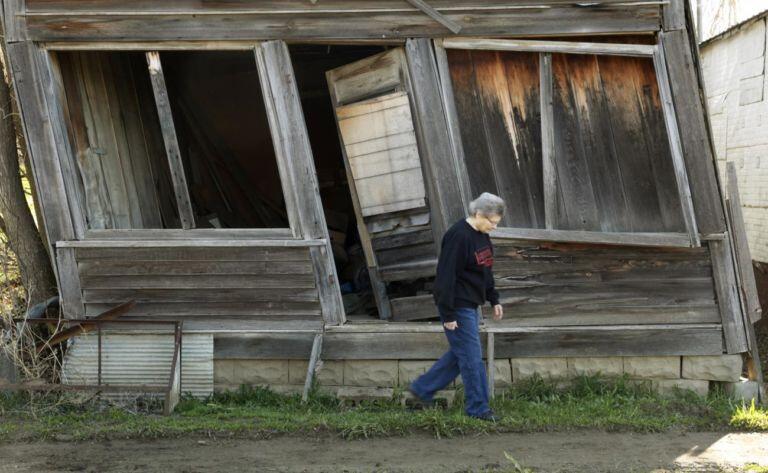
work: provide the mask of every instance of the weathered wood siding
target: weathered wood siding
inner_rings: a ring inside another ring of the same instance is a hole
[[[21,20],[26,24],[28,37],[33,40],[206,40],[229,39],[404,38],[443,35],[451,32],[415,7],[401,0],[363,1],[341,0],[326,0],[316,3],[285,0],[205,1],[200,0],[117,2],[109,0],[28,0]],[[491,35],[582,34],[654,31],[659,29],[661,2],[634,0],[602,0],[592,7],[575,7],[570,0],[540,0],[535,2],[500,0],[482,2],[474,1],[433,0],[429,3],[438,11],[461,26],[461,35]]]
[[[179,316],[212,316],[216,318],[235,316],[258,316],[265,315],[289,318],[320,317],[321,311],[309,247],[265,248],[241,246],[237,247],[192,247],[76,248],[75,252],[86,315],[96,315],[107,308],[132,299],[138,303],[129,315],[174,317]]]
[[[639,248],[547,243],[535,244],[496,239],[494,270],[496,284],[508,317],[504,323],[516,326],[562,326],[579,325],[720,323],[708,247],[680,249]]]

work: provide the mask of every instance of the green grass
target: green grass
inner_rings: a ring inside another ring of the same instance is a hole
[[[156,438],[188,435],[266,437],[277,435],[331,433],[348,439],[403,435],[419,432],[441,437],[498,432],[525,432],[585,429],[612,431],[648,432],[714,430],[768,431],[768,412],[765,408],[745,407],[728,399],[722,392],[714,391],[706,399],[689,392],[681,392],[672,397],[661,397],[644,386],[633,385],[625,379],[607,380],[584,376],[565,389],[557,389],[553,384],[537,379],[518,384],[493,400],[493,408],[504,417],[499,424],[491,424],[466,417],[460,401],[449,409],[407,410],[395,400],[364,403],[354,407],[341,405],[335,398],[314,391],[307,404],[302,404],[298,395],[280,395],[263,388],[243,387],[236,392],[217,394],[206,400],[183,399],[172,416],[159,416],[157,402],[134,410],[93,402],[78,404],[66,396],[60,395],[30,400],[28,396],[0,396],[0,440],[65,438],[75,440],[111,438]]]

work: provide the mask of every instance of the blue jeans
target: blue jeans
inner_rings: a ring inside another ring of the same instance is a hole
[[[435,392],[445,387],[453,381],[457,375],[461,374],[465,392],[465,403],[466,413],[471,416],[478,416],[489,411],[489,397],[485,365],[482,358],[482,352],[479,334],[479,316],[476,309],[460,308],[456,310],[458,327],[453,331],[444,329],[450,348],[426,373],[415,380],[411,385],[411,390],[422,399],[431,400]]]

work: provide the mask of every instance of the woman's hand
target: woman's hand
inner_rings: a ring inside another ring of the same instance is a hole
[[[446,322],[442,325],[444,325],[445,329],[453,331],[454,330],[458,327],[458,325],[456,321],[451,321],[453,322]]]
[[[497,321],[501,320],[503,317],[503,309],[502,305],[498,304],[493,307],[494,309],[493,319]]]

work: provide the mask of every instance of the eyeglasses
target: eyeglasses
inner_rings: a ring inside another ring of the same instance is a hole
[[[501,217],[495,216],[494,218],[490,218],[484,215],[481,214],[479,215],[495,228],[496,227],[497,227],[501,220]]]

